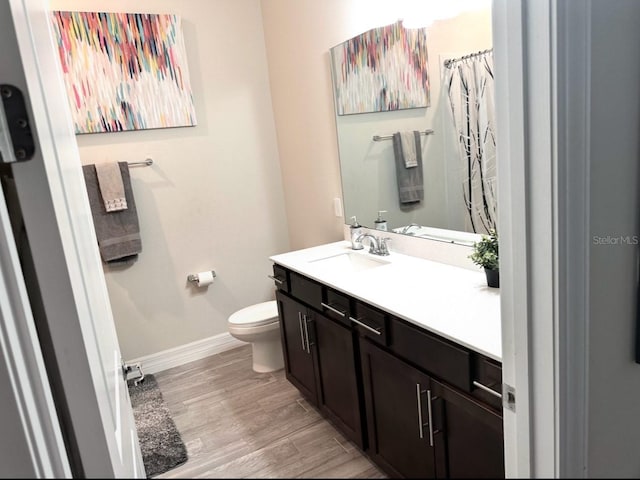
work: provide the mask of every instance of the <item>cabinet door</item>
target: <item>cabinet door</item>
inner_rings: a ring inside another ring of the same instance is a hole
[[[307,307],[278,291],[276,295],[280,320],[282,343],[286,378],[304,394],[312,403],[317,404],[317,393],[314,364],[312,339],[310,341]]]
[[[363,376],[369,441],[368,452],[373,460],[394,476],[409,478],[435,478],[435,464],[434,449],[430,445],[426,392],[430,389],[430,378],[366,340],[362,340],[360,344],[361,348]]]
[[[315,334],[315,342],[317,350],[320,385],[319,396],[319,403],[323,412],[338,425],[349,438],[359,446],[363,448],[362,426],[356,369],[355,352],[352,331],[322,315],[314,312]]]
[[[459,478],[504,478],[503,422],[500,414],[493,409],[437,381],[431,380],[431,398],[436,456],[439,465],[446,465],[446,471],[438,470],[438,477]]]

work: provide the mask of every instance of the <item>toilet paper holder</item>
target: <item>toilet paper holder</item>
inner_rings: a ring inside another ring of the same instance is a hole
[[[187,280],[191,283],[198,285],[200,280],[198,274],[190,274],[187,276]],[[216,273],[213,269],[211,272],[211,273],[214,278],[216,277]]]

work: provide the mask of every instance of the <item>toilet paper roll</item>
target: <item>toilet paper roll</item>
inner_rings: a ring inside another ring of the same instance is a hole
[[[214,272],[212,271],[206,271],[202,272],[197,273],[197,281],[196,283],[198,287],[202,287],[207,286],[213,283],[215,276]]]

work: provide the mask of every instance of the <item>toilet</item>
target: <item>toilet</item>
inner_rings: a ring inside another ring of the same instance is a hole
[[[239,340],[252,344],[252,350],[253,370],[262,373],[271,372],[284,368],[284,362],[281,341],[281,337],[277,306],[277,302],[273,300],[252,305],[241,309],[232,314],[228,319],[228,330],[231,335]]]

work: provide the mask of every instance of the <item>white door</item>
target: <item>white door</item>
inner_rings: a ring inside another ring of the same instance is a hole
[[[122,369],[120,352],[84,183],[79,155],[52,37],[47,1],[39,0],[10,0],[0,2],[0,85],[13,85],[25,95],[29,123],[34,136],[35,152],[32,159],[11,164],[11,173],[15,181],[20,210],[27,233],[31,276],[24,270],[34,316],[61,431],[68,448],[71,472],[74,477],[145,477],[131,406]],[[11,156],[5,145],[2,158],[6,161]],[[9,441],[0,432],[0,444]],[[25,337],[13,341],[18,342],[32,341]]]

